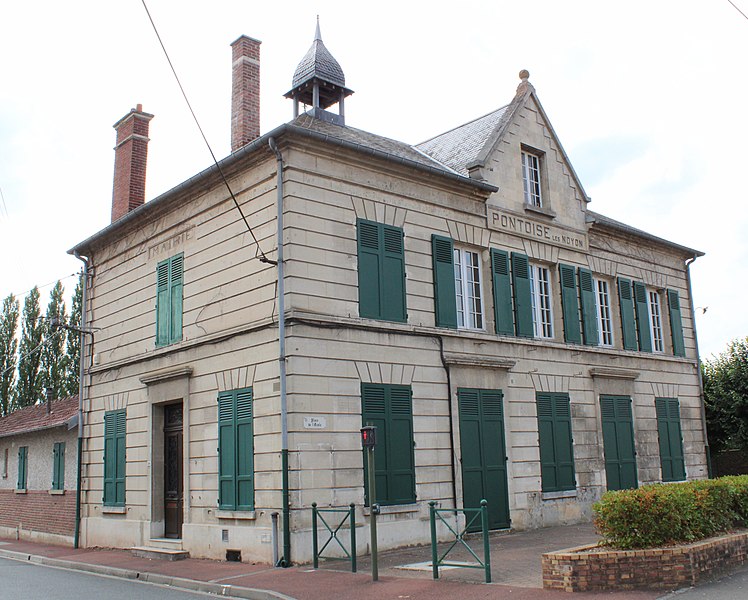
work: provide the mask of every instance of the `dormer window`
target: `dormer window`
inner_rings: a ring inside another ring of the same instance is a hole
[[[541,191],[541,185],[540,168],[541,160],[540,156],[523,150],[521,154],[524,191],[524,200],[527,205],[539,208],[543,207]]]

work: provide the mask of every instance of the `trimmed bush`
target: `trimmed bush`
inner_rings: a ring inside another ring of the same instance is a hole
[[[605,544],[622,549],[635,549],[657,547],[696,541],[728,530],[736,526],[748,526],[748,475],[670,484],[652,484],[637,489],[607,492],[593,507],[595,525]]]

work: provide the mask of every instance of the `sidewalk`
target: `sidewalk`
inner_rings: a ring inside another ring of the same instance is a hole
[[[541,553],[591,542],[597,539],[591,525],[574,525],[522,532],[492,534],[491,539],[492,584],[483,583],[483,571],[478,569],[440,569],[440,580],[434,582],[430,567],[423,564],[403,570],[402,566],[430,562],[430,547],[410,548],[379,553],[379,582],[372,582],[370,574],[370,557],[359,557],[358,574],[350,573],[350,564],[342,561],[323,561],[315,572],[308,564],[281,570],[264,565],[192,559],[173,562],[133,557],[128,550],[78,549],[0,538],[0,557],[157,583],[185,589],[209,592],[222,596],[264,600],[384,600],[388,599],[425,600],[455,599],[466,600],[536,600],[572,600],[576,598],[587,600],[653,600],[663,594],[655,592],[633,592],[572,594],[542,589],[540,558]],[[450,554],[450,560],[470,560],[466,554]]]

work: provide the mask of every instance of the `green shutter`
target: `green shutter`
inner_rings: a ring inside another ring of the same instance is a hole
[[[686,479],[679,406],[678,400],[673,398],[655,398],[662,476],[662,481],[681,481]]]
[[[169,344],[182,340],[183,300],[183,271],[184,259],[182,253],[171,258],[169,279],[170,283],[170,305],[171,309],[170,320]]]
[[[359,315],[363,317],[403,322],[407,319],[406,308],[404,241],[404,231],[400,228],[360,219],[357,223],[359,302]]]
[[[575,273],[575,267],[564,264],[559,264],[559,270],[561,285],[561,295],[562,303],[565,341],[569,343],[581,343],[581,337],[579,313],[578,297]]]
[[[601,407],[603,442],[605,458],[605,464],[608,490],[614,490],[636,488],[638,484],[637,477],[636,456],[633,429],[633,418],[630,398],[626,396],[601,396],[600,401]]]
[[[597,324],[597,319],[594,282],[591,271],[583,268],[578,268],[578,274],[582,319],[584,343],[587,345],[597,345],[599,341],[599,336]]]
[[[126,410],[116,410],[106,412],[104,416],[104,473],[103,504],[108,505],[124,506],[125,502],[126,446]]]
[[[640,282],[633,282],[633,291],[635,307],[639,350],[648,352],[652,352],[652,344],[650,326],[647,291],[645,285]]]
[[[376,502],[382,505],[402,504],[415,502],[415,479],[413,437],[412,394],[410,386],[369,384],[364,382],[361,386],[362,402],[362,419],[364,425],[373,425],[377,427],[377,444],[375,448],[376,478]],[[365,503],[369,506],[368,473],[368,464],[364,452],[364,475]]]
[[[406,308],[404,237],[403,229],[387,225],[383,225],[383,248],[382,299],[382,311],[383,319],[391,321],[403,322],[407,321]]]
[[[254,457],[252,388],[244,388],[219,393],[218,400],[219,508],[225,510],[254,510]]]
[[[169,294],[170,290],[169,283],[169,259],[159,263],[157,267],[157,298],[156,321],[156,345],[160,346],[169,344],[169,325],[170,307]]]
[[[237,506],[238,510],[254,510],[254,504],[253,426],[252,403],[252,389],[236,390],[236,424],[235,428],[237,456],[236,463],[236,476]]]
[[[27,471],[28,467],[27,463],[28,459],[28,447],[23,446],[18,449],[18,470],[17,489],[21,490],[26,489],[27,483]]]
[[[52,490],[60,490],[64,489],[65,461],[65,442],[56,442],[53,447],[53,463],[52,486]]]
[[[511,290],[510,270],[509,265],[509,256],[507,252],[502,250],[491,249],[491,265],[493,277],[493,291],[495,326],[497,334],[514,335],[514,330]]]
[[[685,355],[685,350],[679,295],[676,290],[668,289],[667,292],[672,338],[673,350],[674,355],[684,357]]]
[[[564,394],[537,393],[537,407],[541,468],[542,490],[548,492],[574,490],[576,486],[574,467],[572,429],[570,403],[569,396]]]
[[[529,260],[527,256],[521,253],[511,252],[512,279],[514,298],[514,306],[516,330],[516,335],[522,337],[534,337],[531,290],[529,267]]]
[[[232,392],[221,392],[218,397],[218,427],[219,479],[219,508],[226,510],[236,510],[236,484],[235,480],[236,466],[236,448],[234,427],[235,423],[235,415],[234,396]]]
[[[627,350],[638,350],[636,335],[636,330],[633,298],[630,279],[618,278],[618,283],[619,299],[622,327],[623,347]]]
[[[436,326],[443,327],[457,328],[457,315],[453,247],[453,242],[451,238],[433,234],[432,239],[432,250],[435,306]]]

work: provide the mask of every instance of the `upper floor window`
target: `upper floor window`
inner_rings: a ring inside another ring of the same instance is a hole
[[[553,338],[553,321],[551,287],[550,272],[548,268],[538,265],[530,265],[530,281],[534,336],[540,338]]]
[[[596,280],[596,297],[597,319],[599,338],[599,344],[602,346],[613,346],[613,330],[611,314],[611,303],[608,282],[604,280]]]
[[[522,150],[521,156],[522,158],[522,167],[524,190],[524,199],[525,203],[531,206],[542,208],[543,204],[541,192],[540,164],[541,160],[539,156]]]
[[[483,305],[481,289],[481,277],[480,258],[477,252],[465,249],[453,248],[453,254],[457,318],[457,324],[459,328],[483,329],[484,325],[483,320]]]
[[[650,328],[652,340],[652,348],[654,352],[664,352],[663,333],[661,315],[660,295],[657,291],[648,290],[649,303]]]
[[[404,233],[402,228],[359,219],[357,224],[358,246],[359,316],[364,317],[392,321],[403,322],[407,320],[406,303],[404,245]]]
[[[183,281],[184,257],[182,253],[160,262],[157,266],[157,283],[156,346],[164,346],[182,340],[183,300]]]

